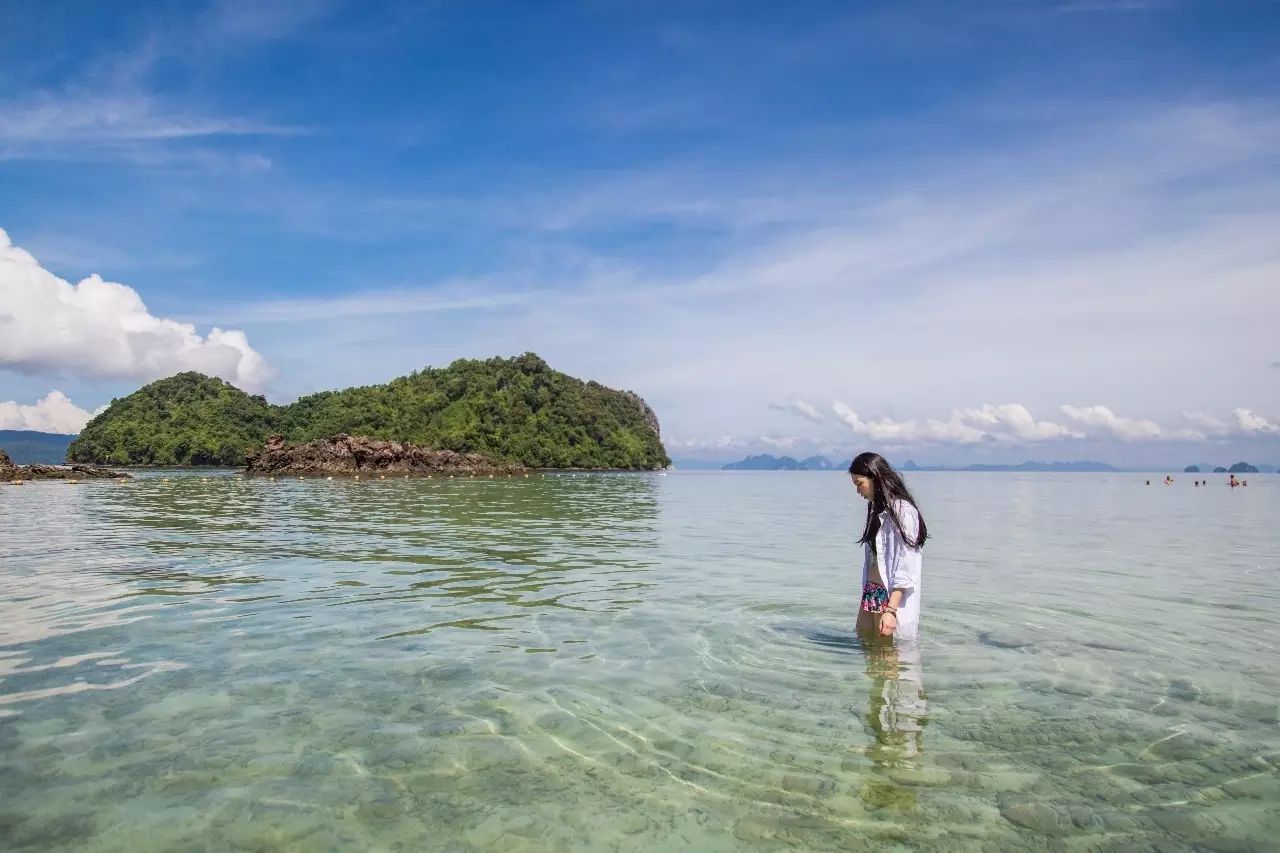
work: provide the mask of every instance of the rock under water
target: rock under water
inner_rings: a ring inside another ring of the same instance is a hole
[[[34,464],[28,465],[16,465],[4,451],[0,449],[0,482],[6,482],[32,480],[73,479],[107,479],[130,478],[129,474],[98,466],[81,464],[59,465]]]

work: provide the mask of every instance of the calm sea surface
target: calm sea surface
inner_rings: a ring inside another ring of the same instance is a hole
[[[1147,475],[915,474],[911,479],[933,535],[925,550],[923,639],[917,648],[866,648],[852,636],[863,506],[844,475],[819,473],[690,473],[371,482],[241,481],[230,475],[154,473],[128,484],[0,486],[0,848],[8,850],[863,850],[1276,850],[1280,827],[1280,476],[1252,475],[1249,487],[1143,485]]]

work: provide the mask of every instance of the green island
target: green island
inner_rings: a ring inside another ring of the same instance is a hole
[[[345,434],[403,442],[461,453],[479,453],[498,461],[533,468],[654,470],[670,466],[655,414],[639,396],[556,372],[533,352],[511,358],[461,359],[444,368],[427,368],[382,384],[315,393],[287,405],[272,405],[262,396],[250,395],[222,380],[187,371],[149,384],[112,404],[87,424],[67,450],[67,461],[98,464],[169,466],[205,465],[240,466],[275,433],[293,444]]]

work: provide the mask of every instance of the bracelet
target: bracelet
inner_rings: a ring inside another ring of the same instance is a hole
[[[896,608],[885,606],[881,613],[890,613],[896,617],[898,613],[898,609]]]

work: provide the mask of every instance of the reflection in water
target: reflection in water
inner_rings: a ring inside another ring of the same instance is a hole
[[[889,639],[863,640],[866,657],[866,674],[870,685],[866,719],[876,741],[868,753],[877,768],[914,767],[923,750],[923,730],[926,723],[926,700],[923,684],[923,673],[919,643],[904,643],[896,645]]]
[[[393,621],[400,622],[410,602],[438,605],[420,624],[375,633],[385,638],[420,635],[442,627],[500,627],[500,623],[550,608],[605,612],[634,602],[647,584],[642,575],[652,565],[656,507],[653,476],[618,476],[575,479],[547,476],[526,480],[417,480],[370,483],[238,481],[226,478],[211,484],[180,477],[160,488],[133,488],[103,508],[118,527],[139,530],[150,553],[167,559],[159,566],[134,564],[111,569],[115,574],[152,581],[131,591],[135,595],[201,595],[205,584],[266,584],[252,599],[292,605],[315,601],[362,608],[398,601]],[[465,607],[466,614],[440,618],[439,607]],[[199,565],[199,573],[182,569],[187,560]]]
[[[924,751],[924,729],[927,723],[927,703],[924,688],[920,642],[899,642],[862,631],[851,633],[805,627],[801,632],[806,639],[828,649],[854,653],[864,663],[865,683],[868,698],[865,710],[860,715],[872,740],[865,751],[873,776],[862,785],[859,796],[872,809],[886,808],[897,811],[913,809],[917,801],[913,784],[928,778],[922,759]]]

